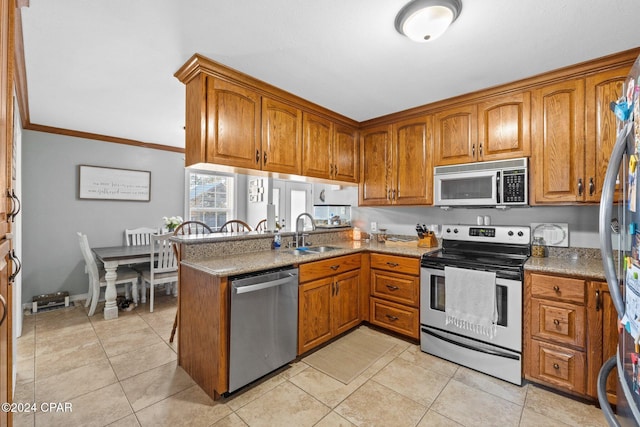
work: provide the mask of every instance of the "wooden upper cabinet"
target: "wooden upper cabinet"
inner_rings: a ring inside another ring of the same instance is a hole
[[[301,174],[301,158],[302,114],[301,110],[288,104],[262,96],[262,148],[261,159],[262,169],[267,171],[292,174]]]
[[[335,123],[327,119],[305,112],[303,116],[302,161],[302,175],[349,182],[358,182],[359,148],[356,129]]]
[[[530,92],[519,93],[496,97],[490,100],[478,104],[478,160],[496,160],[519,157],[530,157]]]
[[[239,167],[254,168],[259,167],[258,157],[260,145],[260,123],[261,111],[260,96],[255,92],[238,85],[208,76],[206,80],[207,89],[206,104],[207,113],[206,136],[206,160],[198,160],[207,162]],[[192,161],[187,160],[187,164],[197,163]]]
[[[416,118],[394,123],[392,127],[393,154],[392,183],[392,195],[391,199],[393,204],[406,205],[432,204],[433,183],[432,144],[432,116],[423,116]]]
[[[434,118],[435,138],[434,148],[435,166],[444,165],[466,163],[475,161],[477,157],[477,106],[474,104],[449,109],[435,114]]]
[[[330,120],[305,112],[303,116],[302,162],[302,175],[330,179],[333,171],[332,167],[333,129],[333,124]]]
[[[584,79],[576,79],[548,85],[534,91],[532,102],[532,141],[534,149],[534,163],[531,168],[534,175],[532,204],[553,202],[554,203],[577,202],[583,200],[585,193],[584,170],[584,122],[585,118],[584,109],[585,92]]]
[[[391,180],[390,173],[392,154],[391,125],[383,125],[374,127],[361,131],[361,136],[360,153],[361,163],[359,189],[359,205],[364,206],[387,205],[390,200],[389,193],[391,189]]]
[[[343,125],[335,124],[334,129],[332,158],[333,170],[332,179],[340,181],[351,182],[357,183],[359,179],[359,144],[358,133],[355,128]]]
[[[610,103],[617,100],[621,96],[623,86],[630,69],[629,65],[598,73],[587,77],[585,86],[586,90],[585,100],[586,104],[586,129],[585,152],[585,200],[591,202],[599,202],[603,183],[610,156],[617,137],[616,117],[609,107]],[[615,200],[622,200],[622,185],[618,185],[616,192]]]

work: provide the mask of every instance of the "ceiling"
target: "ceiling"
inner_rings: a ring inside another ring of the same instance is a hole
[[[407,0],[32,0],[21,10],[28,103],[28,123],[170,146],[184,148],[184,121],[185,87],[172,75],[196,52],[355,120],[361,121],[533,75],[640,46],[640,30],[631,17],[640,17],[640,0],[464,0],[461,15],[442,37],[431,43],[415,43],[395,32],[394,18]]]

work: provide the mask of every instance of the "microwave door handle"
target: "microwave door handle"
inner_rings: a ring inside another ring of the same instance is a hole
[[[499,170],[496,175],[496,198],[497,204],[500,204],[501,202],[501,174]]]

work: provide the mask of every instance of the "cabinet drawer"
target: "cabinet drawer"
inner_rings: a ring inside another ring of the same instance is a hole
[[[413,258],[390,255],[374,253],[371,253],[371,269],[377,269],[391,271],[419,276],[420,268],[420,260],[417,258]]]
[[[300,283],[318,279],[324,277],[360,268],[361,262],[361,254],[355,254],[353,255],[341,256],[319,261],[299,265],[299,279]]]
[[[531,273],[531,284],[532,294],[534,297],[549,298],[553,298],[569,302],[584,303],[585,297],[585,284],[584,280]]]
[[[582,352],[543,342],[534,339],[531,346],[532,358],[531,374],[535,378],[566,389],[572,391],[583,394],[585,393],[585,354]]]
[[[371,270],[371,295],[399,303],[408,305],[419,308],[419,277],[378,270]]]
[[[541,299],[532,298],[531,303],[531,324],[532,335],[539,338],[576,346],[584,349],[585,345],[586,327],[586,316],[584,307],[565,303]]]
[[[370,323],[416,339],[419,337],[419,313],[418,309],[370,297],[370,309],[371,313]]]

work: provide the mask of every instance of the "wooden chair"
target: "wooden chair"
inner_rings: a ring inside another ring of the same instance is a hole
[[[95,312],[96,307],[99,299],[101,287],[106,287],[107,283],[105,277],[105,271],[98,268],[95,258],[90,248],[86,234],[77,233],[79,240],[80,248],[86,265],[85,268],[86,272],[89,276],[89,283],[88,294],[85,307],[91,306],[87,316],[92,316]],[[133,294],[134,303],[138,304],[137,290],[139,275],[137,271],[125,266],[119,266],[117,272],[116,285],[123,284],[130,284]]]
[[[125,229],[125,245],[130,246],[149,245],[151,242],[151,236],[156,235],[160,233],[160,228],[140,227],[141,228],[129,229]]]
[[[261,232],[266,231],[267,227],[267,221],[268,220],[264,219],[260,221],[259,221],[254,230],[257,231]]]
[[[166,233],[168,234],[156,235],[151,236],[151,241],[152,247],[151,251],[152,259],[157,249],[157,255],[152,263],[145,269],[141,271],[143,297],[142,302],[146,302],[146,284],[149,283],[150,297],[150,312],[153,312],[154,300],[154,289],[156,284],[162,284],[177,283],[178,279],[178,259],[173,248],[173,244],[169,239],[174,233]],[[177,286],[174,286],[174,295],[177,295]]]
[[[252,231],[251,227],[246,223],[240,220],[230,220],[223,224],[219,231],[222,232],[233,232]]]
[[[186,221],[177,226],[173,233],[175,235],[204,235],[212,233],[213,231],[206,223],[199,221],[191,220],[193,221]]]
[[[192,234],[199,235],[204,235],[212,233],[213,231],[207,224],[199,221],[187,221],[180,224],[174,231],[173,235],[188,235]],[[174,339],[177,328],[179,312],[179,304],[177,309],[173,324],[169,342],[172,343]],[[174,244],[173,247],[176,258],[180,259],[178,250],[178,246]]]

